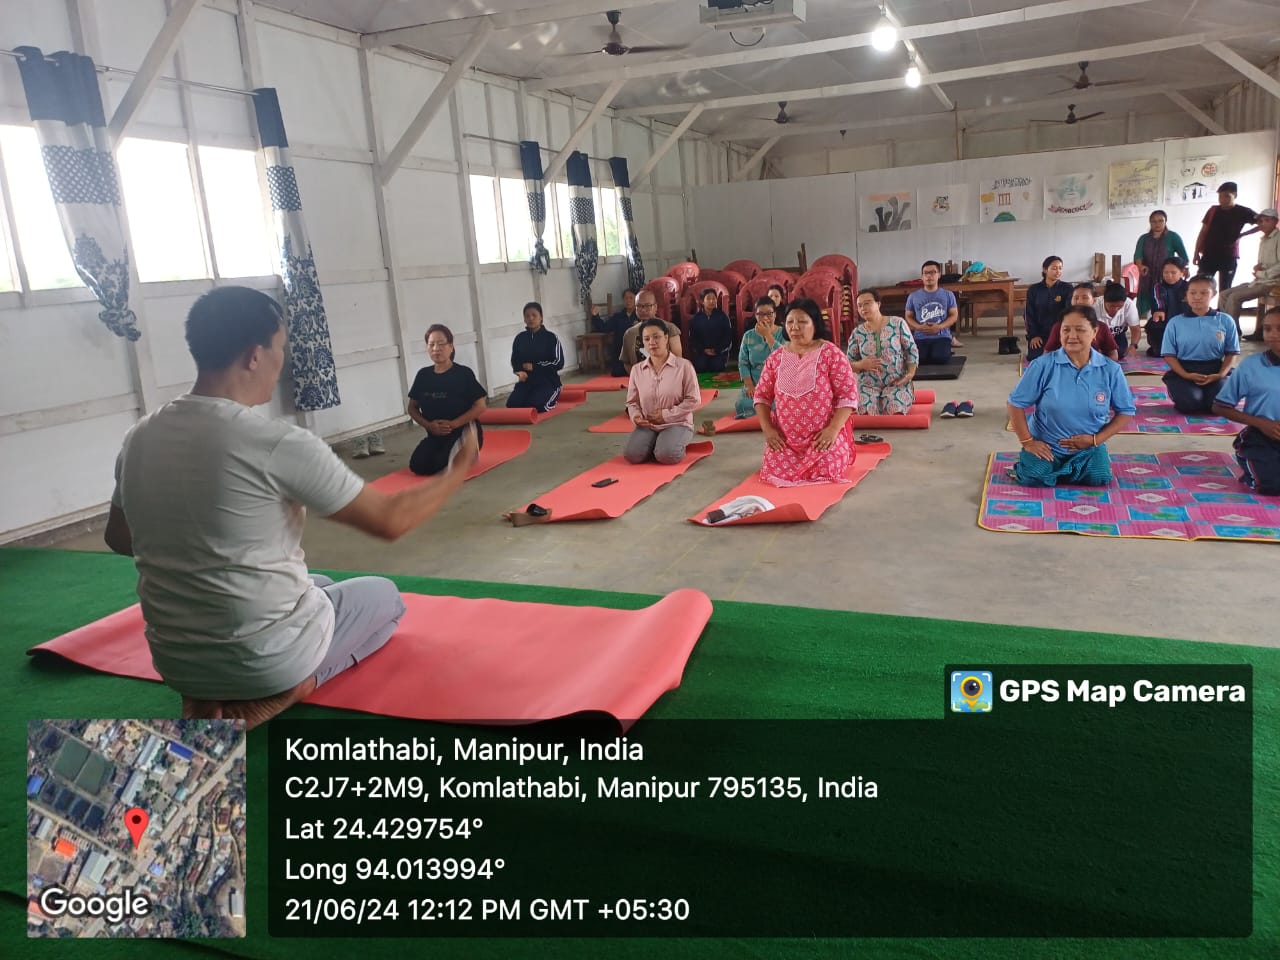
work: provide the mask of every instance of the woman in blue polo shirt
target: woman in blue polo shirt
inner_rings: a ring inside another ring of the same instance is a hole
[[[1224,380],[1228,377],[1240,351],[1239,335],[1231,316],[1210,309],[1210,301],[1217,289],[1211,277],[1196,277],[1190,281],[1186,292],[1187,312],[1172,318],[1167,323],[1161,346],[1162,354],[1170,369],[1163,376],[1173,404],[1178,411],[1188,415],[1209,413]]]
[[[1027,288],[1024,318],[1028,343],[1027,360],[1033,360],[1041,356],[1050,333],[1070,302],[1072,294],[1072,285],[1062,280],[1063,264],[1061,257],[1052,254],[1042,262],[1042,280]]]
[[[1215,401],[1214,413],[1247,426],[1235,440],[1236,457],[1243,470],[1241,481],[1261,495],[1280,496],[1280,308],[1273,308],[1263,317],[1262,330],[1266,351],[1246,358],[1223,386]],[[1235,408],[1242,398],[1244,402],[1243,413]]]
[[[1105,441],[1123,429],[1137,410],[1121,367],[1092,348],[1093,338],[1100,324],[1096,311],[1089,306],[1071,306],[1063,313],[1060,331],[1062,347],[1031,362],[1008,399],[1009,416],[1023,449],[1009,476],[1016,482],[1028,486],[1055,486],[1061,484],[1106,486],[1112,477]]]

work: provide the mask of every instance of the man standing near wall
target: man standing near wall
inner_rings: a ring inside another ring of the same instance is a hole
[[[1222,291],[1231,287],[1237,267],[1239,255],[1239,239],[1245,226],[1255,222],[1256,214],[1252,209],[1235,203],[1238,190],[1236,182],[1228,181],[1221,184],[1218,189],[1219,203],[1208,211],[1202,221],[1202,227],[1196,241],[1193,262],[1199,266],[1199,275],[1212,277],[1217,273],[1218,289]]]
[[[1239,332],[1240,328],[1240,314],[1246,301],[1264,296],[1274,287],[1280,286],[1280,233],[1277,229],[1278,220],[1276,208],[1267,208],[1257,214],[1257,222],[1262,234],[1258,254],[1258,262],[1253,269],[1253,282],[1232,287],[1221,294],[1218,308],[1232,317]],[[1254,332],[1243,339],[1262,341],[1262,326],[1261,319],[1264,311],[1260,306]]]
[[[300,544],[307,510],[391,541],[431,518],[461,485],[478,452],[474,430],[464,435],[453,463],[439,480],[388,497],[365,484],[319,438],[300,427],[259,415],[252,408],[271,401],[283,365],[285,337],[281,308],[268,295],[243,287],[218,287],[198,299],[187,317],[186,338],[198,372],[191,391],[143,418],[124,438],[104,540],[113,551],[136,559],[138,587],[153,663],[167,684],[183,695],[183,717],[245,719],[250,727],[267,720],[380,648],[390,638],[405,610],[394,582],[380,577],[360,577],[338,583],[307,573]]]

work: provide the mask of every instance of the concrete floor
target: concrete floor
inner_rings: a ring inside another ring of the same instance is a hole
[[[996,355],[997,336],[965,337],[968,362],[960,380],[923,383],[938,392],[937,410],[950,399],[971,399],[977,407],[974,419],[936,420],[928,431],[890,431],[893,454],[817,523],[708,530],[684,518],[714,501],[759,467],[760,434],[729,435],[716,439],[716,453],[617,520],[512,527],[499,516],[621,451],[625,436],[590,434],[585,428],[620,412],[623,394],[592,393],[587,403],[534,427],[530,452],[468,483],[438,518],[392,545],[334,524],[312,519],[304,541],[309,564],[317,567],[659,594],[683,587],[698,588],[714,599],[767,602],[860,611],[1272,646],[1280,645],[1272,604],[1240,600],[1275,599],[1275,544],[1213,541],[1190,542],[992,533],[975,526],[983,477],[990,452],[1017,448],[1005,425],[1005,400],[1016,378],[1017,357]],[[1110,444],[1114,453],[1229,448],[1229,440],[1213,437],[1120,436]],[[387,455],[352,463],[361,476],[372,478],[405,466],[419,432],[406,427],[386,434]],[[100,534],[86,534],[57,544],[72,549],[102,549]],[[715,416],[731,413],[735,391],[724,392],[702,414]]]

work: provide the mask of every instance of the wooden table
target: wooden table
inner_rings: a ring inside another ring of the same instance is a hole
[[[1007,335],[1014,336],[1014,312],[1015,294],[1014,287],[1019,278],[1005,278],[1005,279],[944,284],[940,285],[960,297],[967,294],[983,292],[997,292],[1003,295],[1007,311]],[[905,302],[910,293],[922,288],[918,286],[908,287],[892,285],[874,288],[882,300],[900,300]],[[977,334],[976,320],[973,333]]]

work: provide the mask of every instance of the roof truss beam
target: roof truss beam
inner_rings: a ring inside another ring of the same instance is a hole
[[[1221,59],[1258,86],[1269,93],[1275,98],[1280,99],[1280,82],[1255,66],[1219,41],[1204,43],[1205,49]]]
[[[361,45],[368,48],[396,45],[413,47],[461,32],[468,32],[482,23],[488,23],[496,30],[522,28],[544,23],[602,14],[612,10],[623,10],[653,5],[660,0],[562,0],[549,4],[499,13],[434,21],[412,26],[370,33],[361,36]],[[612,74],[606,80],[614,79]]]

